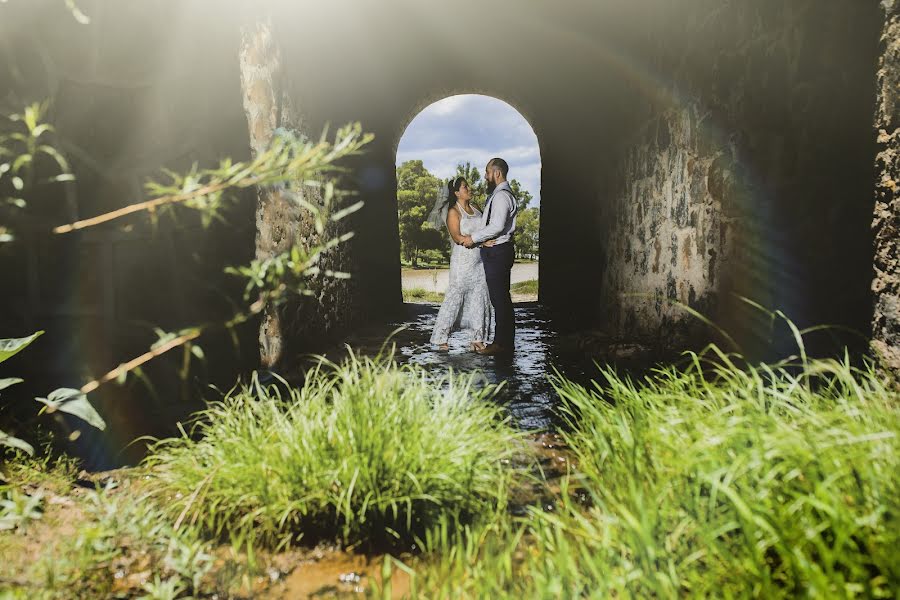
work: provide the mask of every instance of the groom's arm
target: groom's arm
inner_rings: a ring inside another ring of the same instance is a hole
[[[495,198],[492,204],[491,211],[491,223],[484,228],[474,233],[471,237],[474,243],[479,244],[485,241],[498,237],[506,226],[507,221],[512,208],[512,196],[504,191],[500,191],[505,199],[505,201],[497,202],[500,198]]]

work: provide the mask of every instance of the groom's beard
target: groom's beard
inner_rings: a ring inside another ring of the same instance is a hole
[[[488,196],[490,196],[494,191],[496,187],[496,183],[494,182],[488,181],[487,184],[486,191]]]

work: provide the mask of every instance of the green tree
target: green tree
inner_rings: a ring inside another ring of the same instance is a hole
[[[476,167],[467,161],[466,163],[458,163],[456,176],[465,178],[469,185],[473,195],[472,202],[479,206],[483,207],[486,200],[486,185],[482,178],[481,171]]]
[[[473,202],[483,207],[486,200],[486,184],[482,177],[481,170],[467,161],[466,163],[460,163],[457,165],[456,176],[460,176],[465,178],[469,184],[473,194]],[[517,199],[517,207],[520,212],[524,211],[528,206],[533,198],[532,194],[523,188],[521,184],[518,180],[512,179],[509,183],[512,190]]]
[[[528,190],[524,189],[518,180],[513,179],[509,181],[511,189],[516,198],[517,210],[516,254],[518,258],[526,258],[537,259],[539,251],[539,208],[528,208],[534,196]]]
[[[437,194],[441,181],[427,170],[421,160],[410,160],[400,165],[397,169],[398,195],[398,217],[402,259],[416,268],[423,250],[449,248],[449,238],[445,227],[437,231],[424,223],[437,198]]]
[[[539,255],[539,215],[540,209],[537,207],[524,209],[517,215],[517,226],[515,247],[518,258],[526,258],[537,259]]]
[[[522,187],[518,180],[513,179],[509,181],[510,187],[517,200],[517,209],[519,213],[524,212],[528,207],[533,197],[531,193]]]

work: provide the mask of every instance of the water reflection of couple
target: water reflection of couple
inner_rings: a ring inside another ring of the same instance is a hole
[[[443,185],[428,221],[437,228],[446,226],[454,243],[451,256],[448,288],[436,320],[431,342],[446,350],[450,333],[457,330],[467,330],[471,337],[471,349],[481,354],[490,355],[504,354],[512,351],[515,326],[510,289],[511,271],[514,259],[514,235],[516,222],[517,204],[507,179],[508,165],[502,158],[490,159],[484,170],[488,196],[483,213],[471,203],[472,194],[467,181],[458,176]],[[485,345],[493,319],[495,323],[493,343]]]

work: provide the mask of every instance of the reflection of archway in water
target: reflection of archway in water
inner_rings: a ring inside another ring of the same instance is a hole
[[[533,127],[520,111],[497,97],[477,94],[456,94],[439,99],[416,111],[406,124],[395,146],[395,163],[398,170],[398,213],[400,245],[401,281],[405,300],[415,302],[437,301],[448,285],[448,262],[451,242],[445,232],[439,235],[420,229],[420,219],[433,207],[433,186],[415,185],[426,172],[445,181],[457,173],[457,165],[468,165],[470,184],[475,183],[479,192],[474,200],[481,209],[486,199],[483,192],[484,166],[491,157],[500,156],[510,164],[509,176],[524,203],[530,195],[531,200],[517,218],[517,259],[512,275],[514,302],[536,301],[538,297],[538,266],[539,254],[541,159],[537,136]],[[421,165],[406,165],[401,172],[401,164],[417,160]]]

